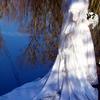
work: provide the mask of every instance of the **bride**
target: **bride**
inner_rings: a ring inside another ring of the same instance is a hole
[[[72,3],[69,8],[68,14],[67,15],[67,19],[65,23],[64,28],[62,28],[61,36],[59,46],[59,51],[54,64],[52,68],[47,75],[46,75],[41,79],[26,84],[20,87],[5,95],[0,97],[0,100],[98,100],[98,91],[92,87],[92,84],[96,84],[98,83],[96,70],[96,66],[94,53],[94,49],[93,42],[91,36],[90,30],[89,29],[89,25],[92,24],[90,20],[92,16],[91,14],[89,18],[88,9],[88,1],[75,1],[77,2],[72,2]],[[88,18],[87,20],[87,16],[88,14]]]

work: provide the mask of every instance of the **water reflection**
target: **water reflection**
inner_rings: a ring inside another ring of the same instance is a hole
[[[22,64],[22,62],[20,62],[20,58],[23,52],[24,52],[28,45],[30,41],[30,36],[26,33],[22,33],[18,31],[18,30],[20,26],[19,22],[15,20],[16,21],[12,21],[8,20],[5,16],[5,18],[0,19],[0,95],[4,94],[4,93],[8,92],[14,88],[19,86],[26,82],[34,80],[36,78],[41,76],[42,77],[49,69],[49,67],[45,67],[47,64],[41,64],[40,66],[39,62],[37,65],[37,63],[33,65],[34,64]],[[50,64],[48,64],[48,66],[50,66]],[[36,67],[33,67],[34,66]]]

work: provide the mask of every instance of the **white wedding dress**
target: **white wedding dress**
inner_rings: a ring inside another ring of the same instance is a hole
[[[59,51],[54,64],[48,74],[43,77],[43,78],[26,84],[20,87],[5,95],[0,97],[0,100],[98,100],[98,93],[97,89],[94,89],[91,84],[93,84],[97,82],[97,77],[95,59],[94,52],[94,48],[92,40],[90,31],[88,26],[87,21],[76,24],[72,21],[67,26],[61,37],[60,45],[59,47]]]

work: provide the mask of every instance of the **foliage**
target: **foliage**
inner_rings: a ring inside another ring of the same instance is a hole
[[[90,5],[89,10],[94,12],[98,14],[99,16],[99,23],[97,27],[93,30],[92,31],[91,29],[93,38],[94,42],[95,48],[96,53],[100,52],[100,2],[97,1],[99,0],[90,0]]]
[[[27,31],[30,36],[30,42],[28,46],[22,55],[24,59],[24,61],[32,62],[30,63],[35,63],[36,60],[38,60],[43,63],[47,61],[48,60],[54,61],[57,54],[59,35],[60,34],[63,17],[63,13],[61,9],[64,0],[0,0],[0,16],[7,16],[11,18],[13,20],[17,20],[20,22],[21,26],[19,30],[20,31],[25,32]],[[96,51],[100,50],[100,29],[100,22],[98,26],[93,30],[92,31],[95,47]],[[89,10],[91,10],[95,12],[100,15],[100,2],[97,1],[99,0],[90,0],[90,5]],[[30,19],[30,20],[26,25],[26,23],[29,17]],[[25,23],[24,21],[25,19]]]

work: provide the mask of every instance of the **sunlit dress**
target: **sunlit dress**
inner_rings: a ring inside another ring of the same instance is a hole
[[[37,80],[26,84],[18,88],[7,94],[0,97],[0,100],[98,100],[98,93],[97,89],[93,88],[92,85],[93,84],[97,82],[96,64],[95,63],[94,48],[93,43],[90,31],[88,26],[87,23],[81,23],[76,25],[73,21],[72,23],[70,23],[66,29],[66,30],[62,39],[60,42],[59,48],[58,50],[58,54],[52,67],[50,71],[41,79],[37,79]]]

